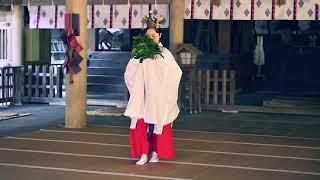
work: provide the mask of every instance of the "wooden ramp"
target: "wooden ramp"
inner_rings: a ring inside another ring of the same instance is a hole
[[[220,180],[268,180],[272,179],[291,180],[320,180],[320,139],[255,135],[230,133],[221,133],[180,130],[175,130],[176,159],[171,161],[162,160],[158,163],[149,163],[143,166],[134,165],[136,160],[130,157],[129,129],[122,127],[98,126],[92,126],[84,129],[67,129],[62,127],[46,129],[18,136],[0,138],[0,169],[1,179],[7,180],[11,179],[20,180],[54,180],[58,179],[65,180],[69,179],[82,180],[92,179],[96,180],[115,179],[120,180],[131,179],[149,179],[182,180],[192,179],[203,180],[215,179]]]

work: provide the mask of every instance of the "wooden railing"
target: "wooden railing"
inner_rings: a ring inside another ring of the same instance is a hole
[[[180,86],[179,97],[180,105],[186,112],[187,110],[191,113],[201,112],[203,109],[208,110],[210,105],[234,105],[235,101],[236,81],[235,74],[236,76],[235,70],[204,70],[193,68],[185,70],[183,75],[188,77],[182,79]]]
[[[20,104],[21,102],[21,98],[22,84],[21,80],[23,79],[21,70],[22,70],[22,66],[17,66],[13,67],[7,66],[5,67],[1,67],[0,70],[0,105],[5,106],[13,104]]]
[[[63,82],[64,76],[63,69],[63,65],[28,65],[24,67],[23,72],[25,76],[23,80],[24,87],[23,96],[23,101],[28,102],[41,102],[46,103],[59,101],[63,101]]]
[[[204,91],[205,91],[202,96],[204,103],[202,104],[207,105],[211,104],[216,105],[234,105],[235,91],[235,71],[233,70],[204,70],[206,71],[199,70],[198,72],[201,77],[200,86],[200,88]]]

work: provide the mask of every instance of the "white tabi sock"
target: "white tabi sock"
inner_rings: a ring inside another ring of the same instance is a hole
[[[147,161],[148,157],[147,159],[147,154],[142,154],[142,155],[139,161],[136,162],[136,165],[144,165]]]
[[[158,154],[156,152],[152,152],[152,156],[149,161],[150,162],[152,163],[159,162]]]

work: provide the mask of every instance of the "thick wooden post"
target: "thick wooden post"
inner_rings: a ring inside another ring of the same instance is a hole
[[[66,0],[67,13],[72,13],[79,14],[80,24],[80,36],[77,36],[77,40],[83,49],[79,54],[84,58],[80,65],[81,69],[79,73],[73,76],[73,82],[74,83],[70,84],[70,74],[67,75],[66,88],[66,106],[65,121],[66,127],[71,128],[81,128],[86,126],[87,120],[87,113],[86,115],[87,107],[87,40],[88,36],[87,21],[87,6],[88,0]]]
[[[173,51],[177,48],[178,45],[183,44],[183,40],[184,36],[183,31],[184,33],[184,10],[185,2],[182,0],[171,0],[170,3],[170,50]]]

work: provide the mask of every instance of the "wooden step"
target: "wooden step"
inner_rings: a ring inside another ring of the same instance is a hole
[[[276,107],[278,108],[273,107],[253,106],[249,106],[231,105],[202,105],[202,110],[214,110],[226,112],[246,112],[263,113],[267,113],[284,114],[301,115],[305,115],[320,116],[320,112],[319,109],[303,108],[284,108]]]
[[[123,85],[125,83],[124,78],[123,76],[104,75],[88,75],[87,78],[88,83],[92,83],[109,84],[121,84]]]
[[[89,67],[110,67],[121,68],[125,68],[128,62],[128,60],[126,61],[120,61],[112,59],[90,59],[90,62]]]
[[[131,56],[131,52],[127,51],[128,52],[122,51],[91,51],[93,52],[88,52],[88,55],[90,59],[107,59],[120,60],[127,61],[129,60]]]
[[[124,74],[126,66],[131,56],[131,52],[127,52],[97,51],[89,52],[90,65],[88,68],[88,73],[87,77],[88,83],[88,98],[91,104],[96,105],[124,104],[127,100],[128,93],[127,92],[127,88],[124,79]]]
[[[105,93],[127,93],[127,89],[125,85],[121,85],[107,84],[88,83],[87,88],[89,93],[94,93],[92,92],[96,93],[98,92]]]
[[[122,76],[123,78],[125,70],[126,69],[120,68],[104,67],[89,67],[88,70],[88,75],[105,75]]]
[[[122,107],[126,107],[128,102],[127,101],[115,100],[97,99],[88,99],[87,104],[89,105],[104,106],[109,106]]]
[[[320,104],[320,97],[314,97],[298,96],[276,96],[271,99],[273,100],[293,100],[300,101],[304,101],[311,102],[309,101],[315,102],[319,102]]]
[[[109,106],[122,107],[126,107],[128,102],[126,101],[117,100],[101,99],[88,99],[87,101],[87,105],[92,106]],[[63,99],[64,100],[54,102],[50,102],[50,105],[65,105],[65,100]]]
[[[127,94],[125,93],[104,93],[100,92],[98,93],[94,93],[90,92],[92,93],[88,93],[87,98],[90,99],[101,99],[118,100],[125,101],[129,100],[127,98]]]
[[[263,102],[263,106],[268,107],[278,107],[295,108],[319,108],[320,110],[320,104],[317,102],[309,101],[305,101],[287,100],[273,100],[269,101],[265,101]]]

